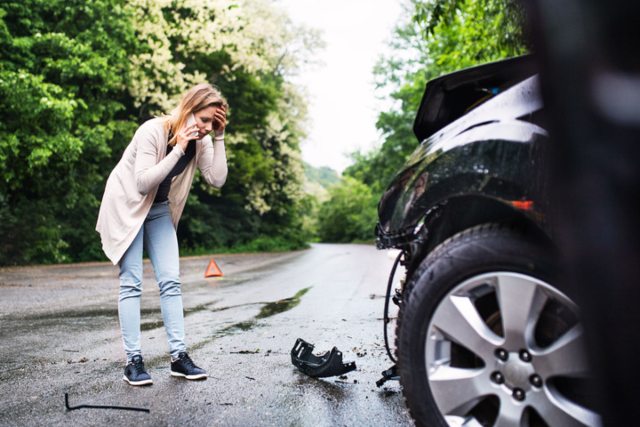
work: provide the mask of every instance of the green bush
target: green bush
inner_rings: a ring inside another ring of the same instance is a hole
[[[125,108],[122,101],[129,70],[128,53],[135,52],[134,31],[124,0],[95,0],[89,4],[82,0],[19,0],[0,3],[0,161],[0,265],[95,259],[101,252],[99,239],[93,230],[101,192],[113,161],[112,152],[121,153],[121,135],[130,135],[136,123],[122,112]]]
[[[309,246],[306,240],[294,235],[279,235],[277,236],[259,236],[244,243],[239,243],[232,246],[221,246],[201,247],[193,249],[185,249],[180,251],[182,256],[201,255],[216,253],[234,253],[257,252],[280,252],[304,249],[307,249]]]
[[[377,197],[367,185],[351,177],[345,177],[341,182],[329,189],[329,199],[321,205],[318,215],[318,235],[323,242],[343,242],[364,241],[373,239],[377,215],[376,211]]]
[[[441,75],[468,67],[519,55],[526,53],[527,49],[524,43],[520,24],[524,18],[520,2],[513,0],[408,0],[407,9],[413,16],[411,20],[400,22],[391,43],[393,50],[389,57],[381,58],[374,71],[379,87],[388,93],[388,108],[379,113],[376,125],[385,140],[379,148],[366,153],[354,153],[354,163],[342,173],[368,184],[375,192],[382,193],[395,175],[418,145],[412,126],[427,82]]]
[[[206,0],[202,2],[151,2],[140,0],[5,0],[0,2],[0,198],[0,265],[104,260],[99,237],[94,230],[105,181],[131,139],[137,126],[152,116],[168,112],[175,105],[176,97],[192,84],[206,80],[219,87],[231,104],[226,140],[229,169],[228,181],[221,190],[213,189],[197,174],[178,232],[182,248],[189,252],[204,248],[234,248],[251,243],[252,247],[299,247],[309,232],[302,233],[306,204],[302,190],[303,169],[298,145],[304,133],[305,101],[288,79],[314,49],[316,37],[304,28],[293,26],[270,0],[253,0],[250,7],[236,10],[223,0]],[[289,50],[289,43],[303,42],[308,49]]]

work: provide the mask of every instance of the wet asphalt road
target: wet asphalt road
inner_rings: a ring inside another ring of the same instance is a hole
[[[170,377],[166,338],[161,319],[158,293],[150,265],[146,262],[142,312],[142,345],[146,366],[155,383],[149,387],[131,387],[122,380],[124,358],[117,319],[117,269],[106,263],[0,269],[0,425],[194,425],[379,426],[412,425],[397,382],[390,382],[380,389],[375,386],[381,371],[390,366],[383,345],[381,321],[387,277],[394,257],[369,245],[321,245],[302,251],[282,254],[222,255],[214,257],[225,275],[221,278],[203,279],[209,257],[184,258],[181,263],[187,342],[192,358],[211,374],[207,381],[192,382]],[[298,337],[315,344],[315,354],[337,347],[343,352],[345,361],[355,361],[358,369],[341,378],[311,379],[291,365],[290,350]],[[136,406],[150,409],[150,413],[100,409],[64,410],[64,392],[69,393],[70,404]]]

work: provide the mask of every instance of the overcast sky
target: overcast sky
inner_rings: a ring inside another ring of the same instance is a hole
[[[377,113],[382,107],[375,97],[372,70],[379,56],[388,51],[387,44],[401,11],[401,0],[279,0],[278,4],[286,10],[294,23],[307,25],[321,30],[327,47],[318,53],[323,64],[301,74],[295,81],[306,86],[310,95],[309,104],[310,127],[308,137],[302,144],[302,159],[315,166],[328,166],[340,172],[351,163],[348,154],[358,149],[367,151],[381,143],[380,137],[375,127]]]

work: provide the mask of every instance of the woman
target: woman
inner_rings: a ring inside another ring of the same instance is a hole
[[[184,321],[179,272],[179,256],[176,227],[184,207],[197,166],[207,183],[220,188],[226,180],[227,168],[224,140],[227,104],[220,92],[208,84],[199,84],[185,93],[178,106],[170,115],[149,120],[139,127],[119,162],[109,176],[100,208],[96,229],[100,233],[104,252],[110,260],[120,268],[119,317],[124,347],[127,359],[123,379],[132,385],[152,384],[152,379],[145,370],[140,345],[140,304],[143,270],[143,245],[151,260],[160,291],[161,309],[171,356],[171,375],[192,379],[205,379],[208,373],[195,365],[188,355],[184,341]],[[215,130],[213,141],[209,134]]]

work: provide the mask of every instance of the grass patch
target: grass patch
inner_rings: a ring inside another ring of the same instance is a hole
[[[202,247],[194,248],[187,248],[181,249],[181,256],[185,256],[204,255],[214,253],[236,253],[259,252],[284,252],[303,249],[307,249],[310,247],[307,242],[280,236],[273,237],[265,236],[260,236],[247,242],[236,244],[232,246],[222,246],[206,248]]]

